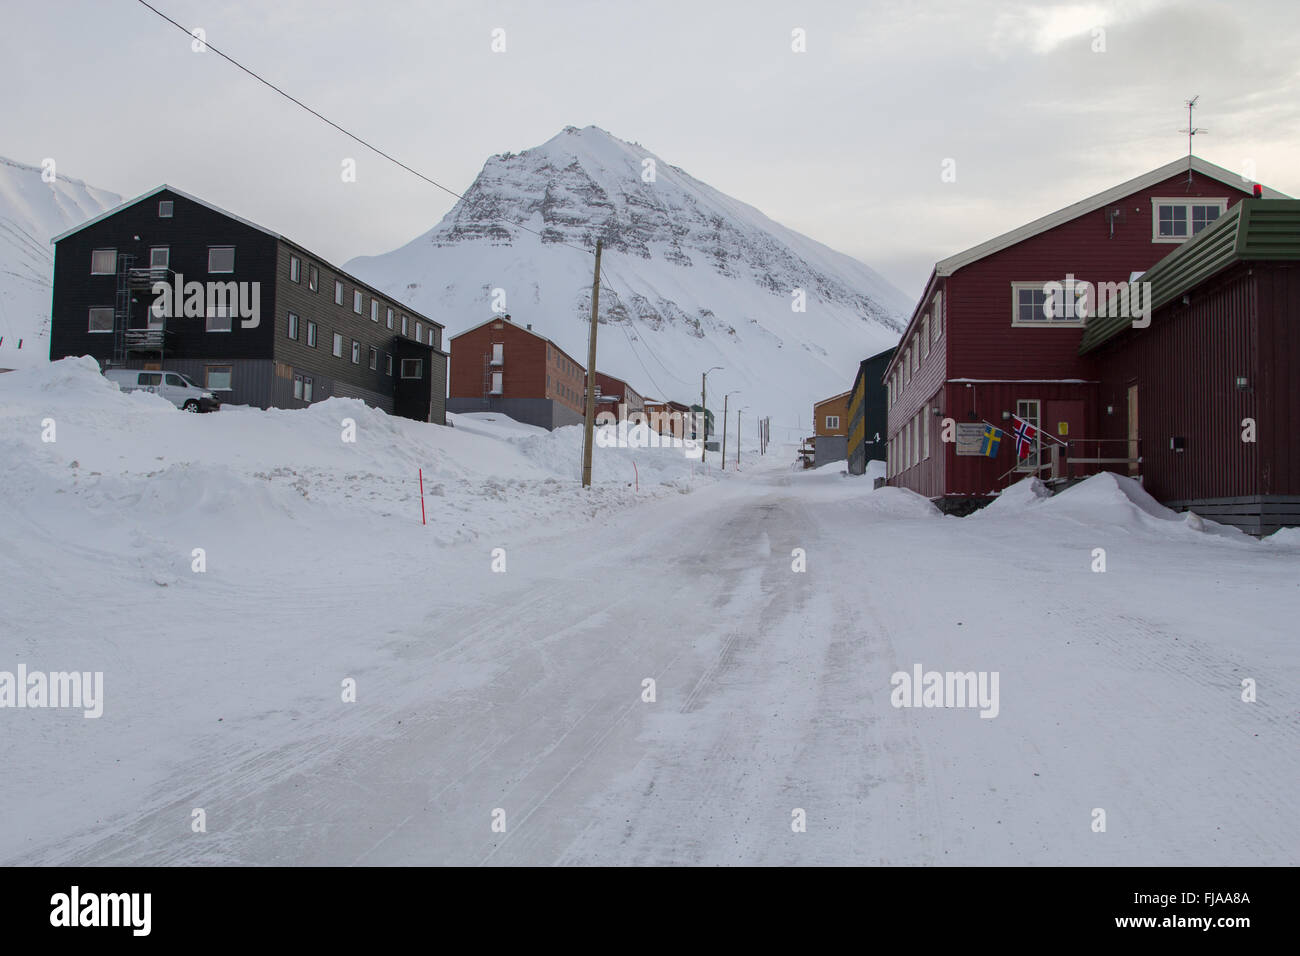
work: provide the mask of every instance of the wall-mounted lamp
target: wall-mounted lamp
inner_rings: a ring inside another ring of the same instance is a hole
[[[1235,380],[1236,388],[1239,389],[1246,389],[1248,386],[1248,379],[1244,376],[1237,376]]]
[[[1005,421],[1011,419],[1011,413],[1008,411],[1002,411],[1001,415],[1001,419]]]
[[[1190,301],[1190,297],[1188,294],[1184,294],[1181,299],[1182,305],[1189,305]]]
[[[1109,416],[1114,414],[1114,406],[1109,404],[1106,408],[1106,412]]]
[[[932,414],[936,417],[940,417],[942,414],[942,412],[937,406],[932,408]]]

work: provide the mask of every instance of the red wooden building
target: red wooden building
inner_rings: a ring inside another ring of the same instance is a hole
[[[1168,506],[1197,513],[1259,535],[1300,523],[1300,394],[1295,371],[1300,361],[1300,200],[1249,199],[1239,203],[1197,237],[1163,259],[1141,278],[1151,284],[1153,310],[1149,327],[1136,327],[1120,318],[1091,320],[1080,349],[1098,367],[1101,436],[1141,448],[1140,474],[1145,489]]]
[[[887,482],[928,496],[949,510],[962,510],[1045,465],[1052,441],[1040,438],[1032,456],[1018,464],[1009,433],[996,457],[983,455],[979,439],[987,423],[1008,431],[1016,414],[1071,447],[1078,458],[1129,458],[1128,446],[1102,426],[1103,403],[1097,362],[1079,351],[1085,322],[1074,314],[1049,319],[1044,308],[1049,282],[1065,283],[1069,277],[1095,284],[1125,282],[1142,273],[1250,194],[1251,186],[1234,173],[1197,158],[1178,160],[938,262],[884,376],[888,399]],[[944,419],[952,419],[951,441],[944,441]],[[1265,196],[1285,199],[1267,188]]]
[[[584,404],[585,368],[548,339],[526,326],[515,324],[508,314],[495,317],[452,338],[447,408],[449,412],[497,411],[516,420],[550,429],[582,422],[585,414]]]

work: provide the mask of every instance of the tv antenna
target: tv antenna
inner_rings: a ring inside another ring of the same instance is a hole
[[[1193,125],[1193,111],[1199,99],[1199,94],[1185,102],[1188,113],[1188,128],[1179,131],[1188,133],[1188,185],[1192,185],[1192,164],[1193,148],[1192,137],[1198,133],[1208,133],[1208,129],[1198,128]]]

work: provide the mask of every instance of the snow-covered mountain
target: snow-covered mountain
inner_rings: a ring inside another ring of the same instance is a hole
[[[18,368],[49,361],[48,327],[51,301],[54,249],[49,239],[121,202],[119,195],[88,186],[85,182],[60,176],[50,184],[42,180],[42,169],[0,157],[0,338],[0,368]]]
[[[897,342],[910,300],[869,267],[772,221],[753,207],[726,196],[638,146],[593,126],[567,129],[537,148],[492,156],[465,195],[434,229],[388,254],[353,259],[346,268],[447,325],[448,337],[486,320],[497,306],[551,339],[585,364],[593,259],[582,251],[603,240],[599,368],[629,381],[644,394],[687,402],[698,401],[701,371],[716,365],[725,368],[708,379],[712,397],[740,388],[731,408],[746,405],[783,423],[808,425],[813,401],[849,388],[859,360]],[[803,291],[807,311],[794,311],[796,289]]]

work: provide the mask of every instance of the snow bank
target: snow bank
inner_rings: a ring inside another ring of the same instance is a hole
[[[460,417],[454,429],[391,416],[356,399],[334,397],[298,411],[231,406],[211,415],[186,415],[156,394],[122,391],[101,375],[93,359],[80,356],[0,376],[0,478],[8,492],[0,508],[21,513],[37,495],[44,506],[76,511],[106,522],[122,521],[157,532],[211,522],[217,515],[236,526],[292,521],[322,509],[419,525],[419,476],[422,469],[428,530],[440,544],[475,539],[478,535],[566,516],[590,518],[602,509],[624,507],[638,498],[688,491],[709,478],[678,449],[596,448],[591,489],[580,488],[582,430],[576,426],[548,432],[498,416]],[[41,440],[49,421],[55,441]]]

